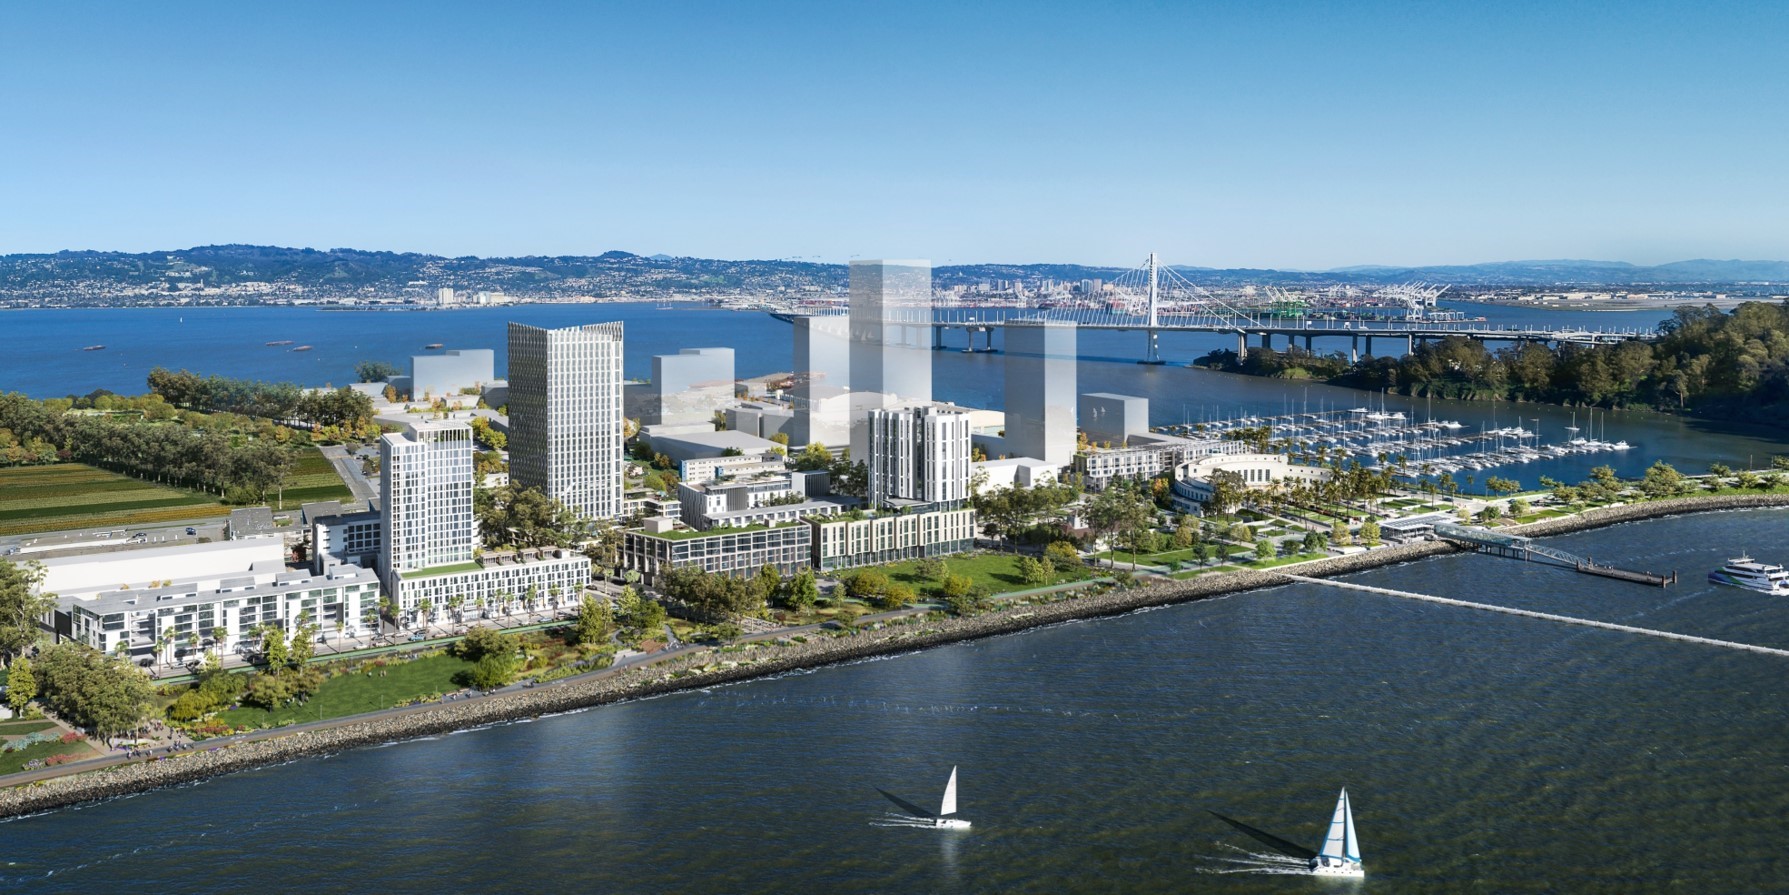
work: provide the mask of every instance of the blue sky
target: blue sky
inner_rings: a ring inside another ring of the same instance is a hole
[[[1652,263],[1696,257],[1789,259],[1789,4],[1645,3],[660,3],[637,4],[0,4],[0,253],[89,248],[139,251],[233,242],[478,254],[592,254],[611,249],[731,258],[931,257],[936,263],[1061,261],[1132,266],[1153,249],[1171,264],[1316,268],[1573,257]]]

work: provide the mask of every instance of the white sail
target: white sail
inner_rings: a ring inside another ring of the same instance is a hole
[[[954,765],[944,793],[940,810],[940,816],[947,817],[956,813],[957,809],[957,769]]]
[[[1357,862],[1361,861],[1355,826],[1352,817],[1351,806],[1344,787],[1341,795],[1345,814],[1346,826],[1345,847],[1344,856],[1350,860]]]
[[[1352,829],[1351,814],[1345,789],[1343,789],[1339,798],[1322,847],[1319,853],[1322,858],[1343,859],[1353,856],[1348,853],[1357,851]]]

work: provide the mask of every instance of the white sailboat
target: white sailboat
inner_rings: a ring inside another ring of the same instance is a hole
[[[958,807],[958,769],[953,765],[938,811],[934,813],[898,797],[884,790],[878,789],[885,797],[908,813],[909,819],[939,829],[966,829],[971,827],[971,822],[965,819],[955,817]]]
[[[1316,857],[1311,859],[1310,867],[1312,874],[1327,876],[1365,877],[1362,863],[1348,795],[1344,787],[1340,794],[1331,823],[1322,846]]]

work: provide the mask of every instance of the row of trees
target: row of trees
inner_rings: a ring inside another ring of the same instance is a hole
[[[0,394],[0,464],[79,461],[154,482],[204,490],[238,502],[260,502],[283,485],[295,467],[294,451],[304,440],[292,430],[269,422],[256,423],[241,417],[176,412],[158,399],[134,403],[166,411],[70,415],[66,398],[37,401],[16,393]]]
[[[175,406],[203,412],[227,412],[273,420],[302,422],[315,427],[337,427],[356,424],[370,424],[373,413],[372,399],[349,388],[309,392],[292,383],[274,383],[216,376],[203,377],[185,370],[171,371],[157,366],[148,375],[149,388]]]
[[[1661,326],[1660,339],[1594,346],[1529,344],[1492,351],[1481,341],[1459,336],[1426,343],[1405,358],[1369,357],[1351,366],[1338,355],[1316,356],[1300,351],[1251,350],[1241,363],[1229,352],[1214,352],[1204,362],[1241,372],[1290,378],[1321,378],[1364,389],[1387,390],[1411,395],[1484,400],[1522,400],[1609,407],[1648,407],[1763,419],[1778,418],[1789,405],[1789,302],[1747,302],[1726,313],[1711,306],[1678,308]]]

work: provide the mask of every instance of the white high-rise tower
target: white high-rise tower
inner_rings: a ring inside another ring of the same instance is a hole
[[[518,485],[537,488],[588,518],[614,518],[621,515],[624,423],[622,399],[623,324],[616,322],[548,330],[513,322],[508,326],[509,440],[511,479]]]
[[[477,525],[473,510],[473,442],[470,427],[463,422],[445,421],[412,422],[405,431],[381,437],[381,485],[384,522],[382,574],[390,591],[404,572],[470,561],[477,542]]]

